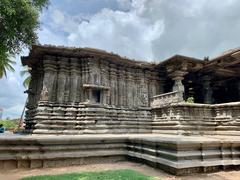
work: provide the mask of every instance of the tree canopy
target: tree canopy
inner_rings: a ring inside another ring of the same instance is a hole
[[[37,36],[36,31],[39,27],[40,23],[39,22],[39,15],[42,9],[48,5],[49,0],[0,0],[0,78],[6,75],[6,70],[14,70],[12,66],[13,62],[10,59],[10,57],[20,53],[23,48],[29,48],[33,44],[37,42]]]

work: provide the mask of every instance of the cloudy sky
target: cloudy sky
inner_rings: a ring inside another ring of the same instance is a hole
[[[225,0],[223,1],[215,0],[116,0],[51,0],[48,9],[44,10],[40,18],[41,24],[41,28],[38,32],[40,44],[49,44],[82,47],[90,47],[103,49],[107,51],[116,53],[122,56],[126,56],[130,58],[149,61],[160,61],[176,54],[180,54],[200,58],[207,56],[214,57],[229,49],[233,48],[240,47],[240,0]],[[26,97],[23,93],[24,89],[22,85],[23,78],[19,76],[19,71],[22,69],[19,57],[16,57],[16,73],[8,73],[8,77],[0,80],[0,107],[4,108],[4,117],[20,117]],[[25,49],[23,55],[29,53]]]

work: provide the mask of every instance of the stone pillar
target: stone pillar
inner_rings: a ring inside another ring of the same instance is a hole
[[[182,71],[176,71],[172,73],[171,72],[170,76],[174,82],[174,84],[172,90],[175,91],[183,92],[184,94],[185,89],[183,84],[182,83],[183,78],[184,80],[184,75],[188,74],[187,73]]]
[[[133,98],[134,94],[133,96],[134,90],[134,85],[133,80],[134,82],[133,71],[132,73],[133,69],[132,68],[128,68],[127,77],[128,75],[128,85],[127,89],[128,107],[133,107],[134,103],[134,96]]]
[[[211,83],[211,77],[209,76],[204,76],[202,80],[203,80],[203,84],[204,96],[204,103],[209,104],[211,104],[213,100],[212,99],[212,92],[213,94],[212,89],[210,85]]]
[[[147,85],[148,99],[148,106],[150,106],[151,100],[151,99],[153,95],[151,87],[151,72],[148,70],[146,70],[145,73],[145,77]]]
[[[55,92],[53,88],[54,88],[54,82],[55,84],[57,74],[56,61],[55,57],[49,56],[45,56],[45,59],[43,61],[44,73],[43,84],[43,88],[41,93],[41,97],[40,100],[48,101],[52,101],[53,99],[53,93]]]
[[[101,85],[108,87],[110,86],[109,83],[110,85],[109,78],[109,63],[105,61],[100,61],[100,81]],[[109,105],[110,103],[110,91],[108,90],[102,90],[102,100],[101,102],[105,105]]]
[[[90,76],[89,67],[91,63],[90,61],[89,63],[90,60],[86,58],[85,58],[83,59],[82,60],[81,66],[82,68],[82,84],[90,84]],[[89,101],[89,93],[87,89],[80,91],[81,95],[80,93],[81,101],[84,102]]]
[[[183,99],[185,91],[184,85],[183,85],[182,81],[184,78],[184,77],[187,73],[188,72],[180,71],[176,71],[172,73],[171,72],[170,76],[174,82],[174,84],[172,90],[173,91],[178,91],[180,96],[181,96],[182,100]]]
[[[122,102],[122,106],[126,107],[127,103],[126,100],[127,102],[127,97],[126,97],[127,95],[126,90],[126,85],[127,87],[126,82],[127,84],[126,79],[126,67],[124,67],[122,71],[122,77],[121,75],[122,80],[122,84],[123,88],[122,89],[122,95],[123,95],[122,99],[123,97]]]
[[[117,79],[118,85],[117,83],[118,93],[118,97],[117,95],[118,101],[118,105],[119,107],[122,106],[122,95],[123,97],[122,92],[122,74],[121,73],[122,69],[121,68],[117,68]]]
[[[78,63],[78,59],[76,58],[71,58],[70,61],[70,93],[69,98],[70,102],[74,103],[75,102],[77,101],[77,94],[78,80],[79,68]]]
[[[141,70],[139,69],[135,69],[134,73],[135,71],[134,83],[135,93],[134,102],[134,106],[137,107],[141,106],[141,77],[139,77],[143,74],[141,74]]]
[[[75,70],[77,70],[76,74],[77,78],[76,76],[77,81],[76,94],[76,99],[75,101],[79,103],[80,102],[82,102],[83,94],[83,90],[82,75],[82,63],[81,65],[82,59],[77,59],[78,63],[77,61],[78,66],[77,64],[77,69]]]
[[[117,72],[116,65],[114,64],[110,64],[110,87],[111,105],[113,106],[117,106],[118,104],[118,87],[117,76]]]
[[[129,102],[130,102],[129,97],[128,93],[129,95],[130,85],[130,69],[126,68],[125,75],[126,84],[125,82],[126,86],[125,91],[126,102],[124,103],[126,103],[125,106],[128,107],[129,107]]]
[[[147,80],[145,76],[145,72],[144,71],[140,71],[139,75],[140,79],[140,83],[139,81],[140,85],[139,83],[140,89],[139,87],[140,91],[139,96],[140,96],[139,98],[140,102],[140,106],[144,107],[147,106],[148,106],[148,88],[147,84],[148,84]]]
[[[185,90],[183,83],[182,85],[182,80],[185,78],[182,77],[176,77],[172,78],[174,80],[173,91],[175,91],[184,92]]]
[[[67,78],[67,73],[68,73],[67,69],[68,63],[68,59],[66,58],[60,58],[59,61],[59,66],[58,79],[57,83],[58,82],[57,96],[57,100],[59,103],[63,103],[65,99],[65,89]]]

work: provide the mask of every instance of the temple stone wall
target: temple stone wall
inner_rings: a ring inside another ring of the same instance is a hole
[[[47,55],[32,68],[32,80],[30,84],[30,88],[34,94],[29,94],[29,98],[27,106],[28,109],[26,113],[25,125],[26,131],[31,133],[62,134],[105,133],[151,133],[151,124],[152,118],[150,108],[150,97],[160,93],[161,85],[157,72],[142,68],[138,66],[126,67],[95,57],[90,57],[72,58],[52,56]]]
[[[239,128],[240,120],[240,102],[236,103],[231,103],[211,105],[204,104],[178,103],[169,105],[164,107],[154,108],[152,112],[153,117],[152,132],[155,133],[178,134],[191,135],[195,134],[198,135],[239,135],[240,126]]]

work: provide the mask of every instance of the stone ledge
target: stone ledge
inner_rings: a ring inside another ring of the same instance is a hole
[[[38,168],[77,165],[91,163],[104,162],[107,158],[111,162],[128,159],[140,161],[145,163],[162,169],[170,173],[179,175],[184,174],[188,174],[194,172],[207,172],[213,170],[217,170],[226,168],[230,166],[240,166],[240,138],[234,136],[230,137],[224,136],[195,136],[163,135],[155,135],[151,134],[141,135],[113,135],[107,134],[105,135],[60,135],[56,136],[52,135],[4,136],[0,136],[0,167],[8,169],[11,168]]]

